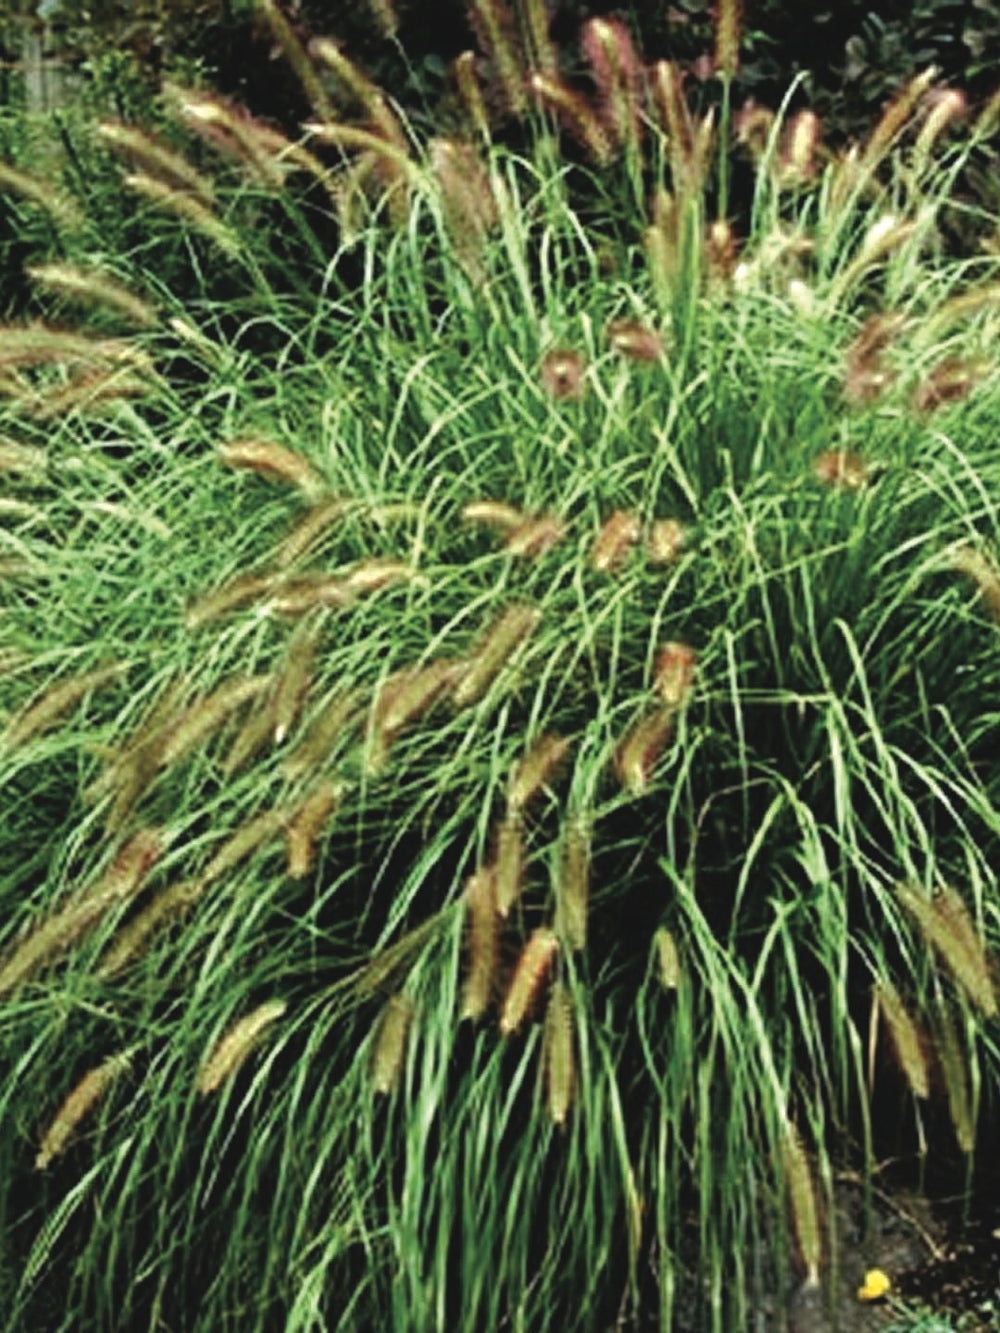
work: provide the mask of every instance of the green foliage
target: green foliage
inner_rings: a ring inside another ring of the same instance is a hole
[[[957,174],[985,151],[981,137],[922,144],[919,87],[893,132],[851,156],[793,155],[773,123],[754,163],[752,226],[738,257],[708,198],[720,148],[706,119],[671,138],[656,106],[641,143],[616,142],[602,173],[559,156],[554,119],[528,114],[525,153],[453,139],[431,143],[344,70],[364,108],[292,144],[216,96],[170,88],[156,108],[174,176],[144,141],[57,124],[50,175],[4,186],[7,225],[33,271],[24,317],[0,330],[0,791],[0,1050],[3,1327],[9,1333],[125,1327],[138,1330],[607,1328],[618,1320],[723,1331],[832,1267],[834,1167],[847,1158],[871,1178],[878,1159],[925,1143],[969,1172],[1000,1116],[996,1002],[988,961],[1000,937],[1000,690],[996,216],[976,214],[977,257],[946,260],[942,238]],[[931,1097],[901,1059],[900,1008],[918,1031]],[[562,763],[532,779],[524,756],[553,734],[569,743]],[[488,960],[485,1012],[470,1004],[469,970]],[[306,811],[321,812],[302,863],[291,856]],[[899,998],[872,1021],[872,986]],[[81,214],[67,227],[51,186]],[[500,882],[514,899],[497,921]]]

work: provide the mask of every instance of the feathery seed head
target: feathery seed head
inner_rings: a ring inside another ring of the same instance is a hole
[[[930,1096],[930,1076],[926,1052],[927,1044],[925,1038],[894,988],[888,981],[880,981],[874,989],[879,1013],[886,1027],[897,1060],[913,1096],[923,1100]]]
[[[496,983],[499,954],[499,918],[496,902],[496,882],[495,867],[488,865],[479,867],[467,881],[464,892],[466,923],[467,970],[462,990],[460,1019],[480,1020],[491,1004]]]
[[[628,731],[615,750],[613,761],[615,771],[623,787],[632,795],[638,797],[646,793],[652,780],[658,762],[674,732],[674,708],[660,706],[640,717]]]
[[[117,1053],[86,1073],[67,1095],[42,1137],[39,1151],[34,1164],[36,1171],[44,1171],[51,1162],[65,1151],[75,1131],[117,1080],[130,1066],[130,1059],[127,1053]]]
[[[304,878],[311,869],[316,842],[324,827],[342,799],[346,789],[341,781],[322,780],[316,784],[289,823],[286,832],[287,873],[291,879]]]
[[[512,769],[508,783],[507,806],[509,813],[515,814],[524,810],[534,798],[551,780],[570,750],[570,741],[553,733],[547,733],[540,737]]]
[[[189,192],[208,208],[214,204],[215,190],[212,181],[200,173],[188,159],[168,147],[148,132],[116,122],[104,122],[95,127],[98,137],[113,150],[123,155],[147,177],[159,181],[165,188]]]
[[[673,934],[665,927],[661,926],[654,932],[653,945],[656,957],[658,978],[662,987],[666,991],[677,990],[681,984],[682,968],[679,951]]]
[[[485,101],[476,70],[476,57],[474,51],[464,51],[453,62],[452,69],[458,93],[466,114],[474,129],[484,140],[489,141],[490,133],[489,118]]]
[[[974,1151],[976,1140],[976,1122],[970,1088],[968,1054],[963,1048],[953,1013],[943,1000],[939,1005],[937,1015],[937,1054],[939,1067],[949,1102],[949,1109],[958,1146],[963,1153],[970,1154]]]
[[[350,594],[366,594],[378,591],[399,582],[408,580],[414,577],[416,571],[412,565],[394,559],[375,557],[360,562],[351,568],[344,577],[344,588]]]
[[[499,824],[496,833],[496,844],[493,867],[496,909],[501,918],[506,918],[519,897],[523,886],[526,854],[523,817],[518,810],[506,814]]]
[[[552,349],[543,356],[541,367],[541,383],[546,392],[555,399],[577,399],[583,396],[585,386],[586,359],[579,353],[570,349]]]
[[[227,875],[260,848],[278,837],[286,828],[290,814],[284,810],[267,810],[251,817],[226,840],[211,858],[200,878],[200,887],[205,888]]]
[[[232,677],[211,693],[203,696],[178,715],[173,725],[166,730],[158,756],[159,765],[164,769],[177,762],[210,737],[231,715],[245,704],[266,692],[273,685],[273,677],[269,675]]]
[[[812,1171],[807,1154],[795,1126],[789,1121],[784,1121],[781,1137],[781,1151],[783,1170],[791,1208],[793,1222],[801,1256],[806,1269],[806,1282],[814,1286],[818,1284],[822,1258],[822,1239],[818,1205]]]
[[[351,735],[361,722],[365,712],[365,693],[359,688],[337,691],[311,723],[303,739],[284,762],[283,771],[288,778],[295,779],[306,776],[323,766],[345,738]]]
[[[185,221],[195,230],[214,242],[221,252],[230,258],[238,258],[242,253],[243,247],[238,235],[229,229],[213,210],[195,194],[182,189],[177,189],[158,178],[141,171],[125,175],[124,184],[148,200],[154,207],[162,209]]]
[[[432,140],[430,147],[431,168],[439,188],[443,220],[459,263],[473,281],[482,282],[486,277],[486,247],[490,231],[499,224],[499,211],[489,174],[473,144],[454,137],[440,137]]]
[[[468,16],[480,46],[491,62],[503,100],[503,108],[506,113],[520,116],[524,114],[528,105],[524,76],[530,64],[525,58],[517,38],[515,20],[505,0],[470,0]]]
[[[467,668],[466,662],[453,659],[439,659],[422,667],[403,668],[389,676],[382,684],[372,706],[369,723],[369,751],[366,770],[373,775],[380,770],[387,758],[392,743],[406,726],[425,715],[447,691],[461,680]]]
[[[121,662],[90,670],[61,680],[12,715],[0,737],[0,753],[15,751],[31,740],[49,730],[68,712],[76,708],[87,695],[106,686],[126,674],[130,664]]]
[[[456,707],[460,709],[478,701],[514,654],[535,630],[541,618],[541,613],[538,608],[526,603],[516,603],[497,617],[484,635],[468,660],[464,671],[454,688],[453,698]]]
[[[616,573],[626,561],[632,549],[639,540],[642,532],[639,516],[634,511],[616,510],[603,523],[592,545],[590,553],[590,567],[598,573]]]
[[[461,518],[465,522],[474,524],[478,523],[495,528],[502,532],[510,534],[523,525],[527,518],[523,512],[504,502],[488,500],[468,502],[461,510]]]
[[[927,377],[915,389],[912,400],[914,408],[919,412],[928,413],[944,405],[960,401],[968,396],[985,370],[985,366],[956,357],[947,357],[936,364],[930,371]]]
[[[629,319],[621,319],[611,322],[607,329],[607,335],[613,349],[622,356],[630,360],[651,364],[660,363],[664,353],[663,343],[660,335],[639,320]]]
[[[559,951],[558,938],[552,928],[544,925],[536,928],[523,947],[502,1005],[499,1023],[500,1032],[504,1036],[510,1035],[519,1029],[533,1004],[554,963]]]
[[[734,117],[734,125],[736,141],[739,145],[746,147],[755,161],[759,162],[766,152],[774,124],[775,116],[773,111],[757,104],[753,98],[748,98]]]
[[[555,931],[564,947],[572,951],[581,951],[586,949],[591,865],[591,839],[590,820],[583,814],[578,812],[571,816],[565,825],[555,884]]]
[[[397,1087],[406,1054],[407,1039],[414,1013],[413,1001],[404,994],[396,994],[387,1001],[377,1020],[376,1035],[371,1064],[371,1077],[374,1090],[377,1094],[388,1095]]]
[[[535,73],[530,77],[529,88],[536,99],[555,113],[568,130],[586,150],[598,166],[608,166],[614,155],[611,140],[606,127],[588,99],[572,88],[563,80],[553,75]]]
[[[274,588],[276,580],[274,575],[249,574],[240,576],[203,595],[190,604],[185,615],[185,624],[188,630],[195,630],[231,612],[242,609],[254,602],[259,601]]]
[[[1000,1009],[990,966],[983,943],[963,901],[953,889],[945,889],[929,899],[915,886],[901,883],[896,891],[901,904],[914,920],[927,942],[939,956],[956,982],[987,1019],[996,1017]]]
[[[196,1082],[197,1091],[203,1096],[215,1092],[237,1072],[261,1037],[287,1011],[287,1003],[282,1000],[272,1000],[261,1005],[234,1023],[216,1044],[199,1069]]]
[[[355,599],[355,593],[348,588],[344,577],[310,573],[285,581],[272,579],[269,585],[269,594],[265,604],[267,613],[274,616],[292,619],[309,614],[322,608],[339,609],[350,605]]]
[[[628,29],[620,20],[602,17],[594,17],[586,21],[581,30],[581,44],[593,71],[602,120],[617,145],[638,147],[641,134],[641,67]]]
[[[991,556],[967,543],[961,543],[950,550],[950,567],[967,578],[974,584],[989,615],[996,622],[1000,625],[1000,567]]]
[[[62,263],[27,266],[26,271],[29,278],[38,285],[87,305],[103,306],[139,327],[146,328],[155,327],[159,320],[154,307],[131,291],[96,269],[86,269]]]
[[[863,173],[873,172],[883,160],[911,120],[914,112],[933,83],[938,71],[933,66],[911,79],[901,92],[887,107],[864,148],[860,163]]]
[[[356,507],[353,501],[339,496],[326,500],[322,500],[307,511],[284,540],[278,550],[275,562],[279,569],[286,569],[294,565],[317,546],[332,526],[351,512]]]
[[[854,491],[861,490],[870,478],[870,469],[858,453],[851,450],[837,449],[825,451],[816,458],[813,465],[814,474],[819,481],[835,490]]]
[[[668,707],[676,709],[684,705],[691,692],[698,655],[693,648],[682,642],[672,641],[664,644],[657,655],[654,676],[654,690]]]
[[[717,219],[708,224],[704,244],[704,251],[706,270],[709,281],[714,284],[721,285],[727,283],[733,276],[737,261],[737,244],[731,225],[726,219]]]
[[[904,324],[904,317],[897,312],[886,312],[873,315],[867,319],[848,348],[844,384],[844,396],[851,405],[862,406],[876,399],[895,379],[895,373],[884,363],[884,354]]]
[[[548,1113],[553,1124],[560,1127],[565,1124],[572,1100],[576,1076],[573,1035],[573,1007],[570,992],[564,983],[557,979],[552,983],[545,1017],[543,1043],[543,1059],[545,1074]]]
[[[197,901],[202,891],[202,883],[198,880],[188,880],[170,886],[158,892],[140,912],[119,929],[101,959],[96,974],[100,980],[110,980],[140,956],[161,926],[186,914]]]
[[[217,94],[207,94],[166,83],[164,87],[164,94],[188,127],[218,151],[246,168],[259,185],[268,190],[280,191],[285,183],[285,167],[275,156],[285,146],[291,146],[284,137],[255,119],[242,107],[228,101]]]
[[[257,0],[257,11],[267,24],[274,39],[301,85],[306,96],[317,115],[323,120],[332,121],[335,117],[334,109],[327,95],[323,84],[296,31],[275,0]]]
[[[295,723],[312,683],[313,668],[319,640],[319,631],[316,622],[306,619],[296,628],[288,644],[282,665],[274,682],[267,711],[273,731],[274,744],[281,745],[287,737]]]
[[[47,182],[35,176],[18,170],[7,163],[0,161],[0,192],[16,193],[31,203],[45,210],[56,224],[68,231],[76,231],[83,227],[84,219],[75,202],[55,189]]]
[[[221,443],[218,448],[218,457],[221,463],[235,469],[253,471],[265,476],[283,481],[296,487],[309,499],[314,502],[320,498],[325,490],[323,479],[306,459],[291,449],[271,441],[254,438],[244,438]]]
[[[562,540],[566,532],[566,523],[555,514],[540,514],[526,517],[508,536],[504,544],[504,549],[512,556],[529,559],[540,557]]]
[[[647,532],[645,543],[646,556],[650,563],[657,566],[671,564],[677,559],[687,542],[688,529],[676,519],[661,519],[652,521]]]
[[[818,151],[821,140],[821,121],[814,111],[806,109],[795,114],[786,128],[778,164],[778,179],[783,184],[797,186],[806,184],[814,179],[818,170]]]
[[[715,44],[715,68],[719,76],[726,80],[731,80],[736,74],[738,67],[739,46],[741,41],[742,9],[741,0],[718,0],[716,11]]]

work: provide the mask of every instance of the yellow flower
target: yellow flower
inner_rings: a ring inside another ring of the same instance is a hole
[[[879,1301],[890,1291],[892,1284],[888,1275],[881,1269],[875,1268],[867,1271],[862,1285],[857,1292],[857,1300],[868,1303]]]

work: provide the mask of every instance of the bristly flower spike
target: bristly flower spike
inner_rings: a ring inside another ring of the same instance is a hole
[[[589,821],[583,813],[578,812],[570,816],[564,830],[555,885],[556,910],[555,915],[555,930],[564,946],[570,951],[581,951],[586,948],[591,864],[591,842]]]
[[[495,870],[493,866],[480,866],[467,881],[464,893],[466,924],[467,972],[463,985],[460,1018],[477,1021],[486,1013],[493,999],[499,956],[499,917],[496,904],[495,881]]]
[[[501,918],[506,918],[519,897],[523,885],[526,854],[523,816],[518,810],[505,815],[497,829],[494,863],[494,891],[497,911]]]
[[[316,502],[322,497],[326,489],[323,479],[306,459],[291,449],[272,441],[253,438],[246,438],[224,442],[218,446],[219,461],[229,467],[239,470],[248,470],[283,481],[298,488],[311,502]]]
[[[476,59],[474,51],[465,51],[458,56],[453,63],[452,68],[459,97],[465,109],[466,114],[474,129],[484,141],[489,142],[490,136],[489,119],[484,98],[476,72]]]
[[[589,564],[593,570],[600,573],[614,573],[620,569],[641,536],[641,524],[638,515],[634,511],[615,510],[601,527],[591,547]]]
[[[654,688],[659,697],[670,708],[679,709],[686,703],[691,693],[697,661],[697,653],[691,646],[682,642],[672,641],[664,644],[657,655],[654,677]]]
[[[110,148],[126,157],[147,176],[156,179],[166,188],[191,193],[209,210],[215,202],[215,190],[212,181],[201,173],[185,158],[140,129],[115,122],[108,122],[97,125],[96,133]]]
[[[620,20],[595,17],[584,23],[582,31],[582,45],[593,70],[604,121],[615,141],[635,153],[639,151],[641,126],[640,111],[641,90],[639,62],[628,30]]]
[[[647,792],[662,753],[673,735],[675,709],[661,705],[639,718],[619,744],[614,753],[614,768],[623,787],[633,796],[639,797]]]
[[[1000,568],[995,560],[983,552],[963,542],[952,550],[950,556],[950,565],[953,570],[962,574],[973,582],[989,615],[996,623],[1000,624]]]
[[[158,322],[157,312],[152,305],[99,270],[79,268],[69,264],[54,263],[26,267],[25,271],[32,281],[82,304],[104,307],[138,327],[145,328],[155,327]]]
[[[126,1051],[111,1056],[98,1066],[88,1071],[69,1093],[44,1133],[34,1165],[36,1171],[43,1171],[66,1150],[75,1131],[117,1080],[129,1069],[130,1057]]]
[[[551,780],[570,751],[570,741],[554,733],[545,733],[535,742],[512,770],[508,784],[507,807],[511,814],[521,813]]]
[[[558,955],[560,941],[551,927],[543,925],[536,928],[524,946],[517,964],[502,1006],[499,1024],[501,1034],[506,1037],[518,1030],[524,1020]]]
[[[371,1077],[374,1090],[377,1094],[388,1095],[397,1087],[406,1054],[407,1040],[414,1012],[413,1002],[405,994],[396,994],[388,1000],[377,1020],[377,1030],[371,1062]]]
[[[649,563],[656,566],[672,564],[678,557],[686,544],[688,535],[686,527],[676,519],[661,519],[652,521],[646,536],[645,549]]]
[[[557,980],[552,984],[544,1023],[543,1054],[547,1094],[547,1109],[552,1123],[558,1127],[564,1127],[570,1109],[576,1078],[573,1036],[573,1009],[571,995],[564,982]]]
[[[609,340],[613,349],[627,359],[642,363],[655,364],[662,360],[664,351],[662,339],[655,331],[638,320],[622,319],[610,323],[607,330]]]
[[[282,12],[275,0],[258,0],[258,7],[270,27],[272,35],[280,47],[314,110],[321,119],[331,122],[335,117],[334,109],[326,93],[321,80],[295,32]]]
[[[540,557],[561,541],[566,534],[566,523],[554,513],[529,516],[508,536],[504,545],[507,552],[512,556],[528,559]]]
[[[486,258],[489,233],[499,223],[499,211],[488,171],[471,143],[452,137],[437,137],[430,144],[431,168],[439,188],[442,217],[459,263],[469,277],[477,283],[484,283],[487,275]]]
[[[453,699],[455,706],[460,709],[477,702],[502,670],[508,660],[535,630],[541,618],[541,613],[538,608],[526,603],[517,603],[506,610],[494,621],[471,655],[464,673],[455,685]]]
[[[287,871],[291,879],[303,879],[311,869],[317,840],[324,826],[336,809],[346,790],[345,785],[339,781],[322,780],[312,789],[299,809],[289,823],[286,832]]]
[[[731,80],[735,77],[738,66],[738,56],[741,37],[742,7],[741,0],[718,0],[715,36],[715,71],[722,79]]]
[[[555,74],[558,68],[557,51],[549,36],[549,12],[552,7],[551,0],[520,0],[520,12],[528,48],[529,62],[532,69],[551,75]]]
[[[503,93],[507,112],[520,117],[528,109],[524,72],[527,66],[516,38],[516,26],[504,0],[471,0],[469,15],[478,40],[493,64]]]
[[[543,359],[541,367],[541,380],[543,387],[554,399],[576,399],[582,397],[585,387],[586,360],[581,354],[571,349],[558,348],[548,351]]]
[[[607,166],[613,158],[613,146],[605,126],[587,99],[558,77],[537,73],[531,76],[529,87],[535,97],[544,105],[552,109],[587,151],[598,166]]]
[[[956,982],[987,1019],[996,1017],[1000,1009],[985,947],[961,898],[953,889],[947,888],[929,899],[914,886],[904,884],[897,887],[898,900],[916,922],[925,939],[939,955]]]
[[[261,1005],[234,1023],[218,1042],[200,1068],[197,1077],[196,1086],[199,1093],[205,1096],[216,1091],[236,1073],[266,1030],[285,1014],[288,1004],[283,1000],[274,1000]]]

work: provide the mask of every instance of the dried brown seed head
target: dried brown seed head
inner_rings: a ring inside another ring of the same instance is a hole
[[[674,563],[687,542],[688,529],[676,519],[660,519],[651,523],[646,536],[645,546],[647,558],[652,565],[663,565]]]
[[[870,470],[858,453],[851,450],[838,449],[825,451],[817,457],[813,466],[814,473],[818,480],[833,489],[849,491],[859,491],[869,480]]]
[[[656,331],[638,320],[630,319],[615,320],[608,326],[607,335],[612,348],[622,356],[631,360],[652,364],[661,361],[664,352],[662,339]]]
[[[558,937],[550,927],[542,925],[536,928],[524,946],[521,953],[502,1006],[499,1024],[501,1034],[507,1036],[516,1031],[524,1020],[557,957],[559,949]]]
[[[590,565],[593,570],[603,573],[613,573],[620,569],[641,536],[641,523],[635,511],[616,510],[603,523],[592,545],[590,553]]]
[[[551,349],[543,358],[541,369],[541,380],[543,388],[555,399],[577,399],[583,396],[585,388],[585,378],[586,362],[584,357],[579,353],[570,349]]]
[[[663,645],[657,656],[654,677],[654,689],[661,699],[671,708],[680,708],[687,700],[691,692],[698,655],[691,646],[682,642],[672,641]]]

